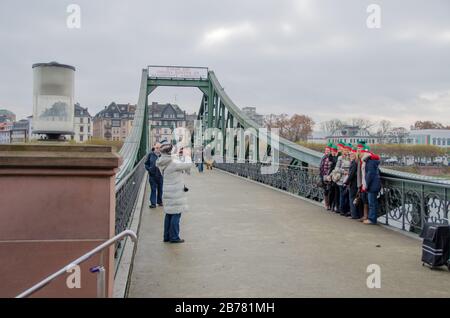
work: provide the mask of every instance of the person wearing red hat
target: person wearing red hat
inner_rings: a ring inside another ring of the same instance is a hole
[[[330,211],[329,196],[330,188],[331,186],[328,180],[328,175],[330,174],[332,165],[333,163],[333,158],[331,154],[331,148],[332,144],[328,143],[325,149],[324,155],[321,160],[319,171],[321,172],[319,173],[320,179],[320,184],[323,188],[324,192],[324,204],[326,209]]]
[[[376,224],[377,222],[378,202],[377,198],[378,194],[381,189],[381,184],[379,166],[381,157],[371,152],[367,149],[365,149],[362,159],[363,163],[363,171],[364,175],[363,182],[363,190],[367,193],[368,205],[368,215],[367,219],[362,222],[365,224]]]
[[[350,154],[350,158],[351,162],[350,164],[348,177],[345,181],[348,190],[350,210],[351,218],[354,219],[361,219],[361,212],[356,204],[355,200],[358,192],[357,179],[358,163],[359,161],[357,151],[357,147],[351,149]]]
[[[338,153],[341,154],[343,153],[344,148],[345,144],[341,141],[340,140],[337,144]]]
[[[360,210],[360,214],[364,215],[360,219],[361,223],[368,219],[368,212],[369,210],[367,193],[363,186],[365,171],[364,167],[365,163],[362,159],[364,153],[370,149],[365,140],[360,140],[357,145],[357,155],[358,159],[357,161],[358,165],[357,170],[357,185],[360,199],[360,203],[358,207]]]
[[[336,166],[339,156],[338,148],[337,145],[332,144],[331,147],[331,157],[332,163],[331,165],[329,174],[328,179],[330,183],[329,200],[330,210],[337,213],[340,213],[339,208],[339,188],[337,184],[336,185],[337,178],[333,179],[332,173]]]
[[[350,209],[348,201],[348,190],[344,183],[348,175],[350,164],[349,151],[347,145],[341,142],[342,148],[342,152],[340,156],[338,156],[336,166],[332,173],[332,179],[336,186],[334,200],[337,212],[344,216],[349,216]]]

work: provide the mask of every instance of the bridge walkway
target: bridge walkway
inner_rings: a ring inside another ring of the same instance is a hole
[[[146,203],[142,212],[139,241],[130,284],[129,297],[366,297],[450,297],[450,275],[446,269],[433,270],[423,267],[420,260],[421,252],[421,241],[380,226],[368,226],[326,211],[321,207],[296,197],[217,170],[205,171],[202,175],[192,168],[192,175],[186,177],[186,185],[190,188],[189,195],[190,211],[182,216],[181,227],[181,237],[187,241],[183,244],[162,243],[163,221],[163,208],[149,209]],[[366,271],[368,264],[378,264],[381,268],[381,289],[369,289],[366,284],[368,275]],[[149,194],[147,188],[146,201]]]

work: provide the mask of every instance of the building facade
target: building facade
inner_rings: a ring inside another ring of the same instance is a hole
[[[186,128],[188,128],[191,134],[191,136],[194,132],[194,125],[196,120],[198,120],[198,116],[196,112],[192,113],[194,114],[187,114],[186,117]]]
[[[105,106],[103,110],[96,114],[92,121],[93,121],[93,138],[111,141],[124,141],[129,134],[130,134],[136,109],[136,105],[128,104],[117,104],[113,101],[109,106]]]
[[[326,137],[326,141],[335,143],[342,142],[348,143],[355,144],[359,141],[364,141],[369,144],[378,144],[380,141],[380,136],[372,135],[367,129],[363,129],[357,126],[346,125],[341,128],[334,131],[331,135]]]
[[[6,122],[0,122],[0,144],[7,144],[11,143],[11,133],[13,125],[13,123],[9,121],[4,121]]]
[[[16,120],[16,115],[12,112],[8,110],[4,109],[0,109],[0,123],[9,121],[10,122],[15,122]]]
[[[30,125],[30,121],[27,119],[23,119],[21,120],[13,123],[12,129],[11,132],[11,137],[10,142],[13,143],[21,143],[28,142],[29,138]]]
[[[450,147],[450,129],[424,129],[422,130],[411,130],[406,140],[406,144],[425,145],[432,145],[440,147]]]
[[[256,111],[256,107],[243,107],[242,110],[243,113],[248,117],[254,121],[260,126],[263,127],[264,125],[264,115],[258,114]]]
[[[87,108],[83,108],[77,102],[74,109],[74,135],[70,138],[78,142],[83,142],[92,139],[93,133],[93,121],[91,116]]]
[[[310,143],[318,143],[323,144],[327,143],[327,134],[324,132],[314,132],[314,130],[310,136],[308,136],[307,142]]]
[[[149,106],[149,125],[151,134],[150,139],[152,144],[165,140],[170,141],[173,139],[173,129],[180,127],[187,127],[187,117],[185,111],[182,111],[178,105],[174,104],[161,104],[154,102]]]

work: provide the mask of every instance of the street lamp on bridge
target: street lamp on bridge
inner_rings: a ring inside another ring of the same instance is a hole
[[[48,140],[64,140],[64,135],[74,135],[74,89],[75,67],[55,62],[49,63],[37,63],[32,66],[33,70],[33,134],[44,134]]]

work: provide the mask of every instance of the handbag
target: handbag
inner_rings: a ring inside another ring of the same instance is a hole
[[[360,203],[361,202],[360,191],[358,191],[353,201],[353,204],[356,206],[358,206]]]

